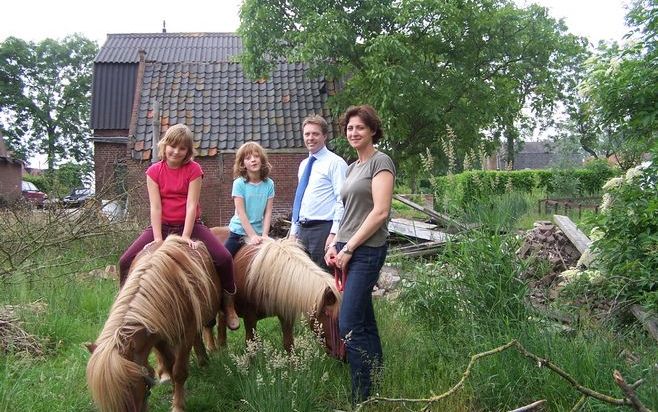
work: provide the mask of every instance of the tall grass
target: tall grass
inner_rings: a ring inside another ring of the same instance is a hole
[[[611,378],[614,369],[620,369],[630,382],[640,378],[649,379],[640,391],[650,405],[658,405],[658,375],[651,365],[655,361],[656,351],[649,339],[642,335],[626,336],[618,335],[605,325],[584,322],[587,316],[583,314],[583,325],[573,325],[574,329],[568,334],[525,306],[525,286],[517,279],[524,268],[514,255],[519,242],[511,236],[473,233],[469,241],[449,244],[439,259],[416,272],[416,278],[407,284],[400,300],[402,311],[420,324],[428,341],[434,342],[437,358],[434,373],[457,382],[471,355],[497,347],[515,339],[538,356],[549,359],[560,366],[582,384],[615,397],[621,397]],[[540,368],[515,351],[508,351],[480,361],[467,383],[469,410],[507,410],[541,399],[547,399],[548,410],[569,410],[581,395],[554,373],[544,368]],[[611,406],[590,399],[586,410],[613,410]],[[618,355],[624,351],[632,351],[640,359],[629,363]]]
[[[448,245],[434,261],[404,261],[401,294],[397,299],[376,299],[375,307],[384,349],[384,372],[374,391],[383,397],[426,398],[445,392],[458,382],[472,355],[491,349],[515,339],[538,356],[550,359],[582,384],[617,398],[621,396],[610,375],[618,368],[630,382],[647,379],[637,392],[648,407],[658,405],[658,384],[655,343],[638,327],[620,331],[590,320],[583,314],[567,333],[524,306],[525,286],[517,277],[527,268],[513,256],[519,242],[514,236],[494,234],[484,229]],[[31,275],[0,284],[0,305],[22,305],[38,300],[47,304],[44,312],[21,312],[22,326],[44,344],[45,356],[36,358],[18,353],[0,354],[0,411],[94,411],[84,380],[88,354],[82,343],[95,339],[102,327],[117,290],[116,281],[80,275],[89,269],[115,262],[116,257],[90,260],[81,270],[53,268],[36,279]],[[296,325],[296,351],[289,357],[282,349],[281,331],[277,319],[268,319],[258,323],[259,340],[253,345],[244,345],[243,330],[229,334],[229,348],[212,355],[209,367],[200,368],[192,358],[187,388],[187,405],[189,411],[320,411],[349,410],[350,379],[347,365],[324,355],[322,348],[306,326]],[[511,349],[478,362],[461,390],[428,408],[433,411],[495,411],[512,409],[539,399],[547,399],[547,410],[569,410],[581,395],[548,369],[540,367]],[[169,411],[172,386],[157,385],[149,401],[150,411]],[[71,245],[65,257],[101,256],[111,240],[103,238],[98,245]],[[424,404],[381,403],[364,408],[368,411],[399,411],[420,410]],[[582,410],[598,411],[618,409],[590,399]],[[126,245],[112,244],[119,250]]]

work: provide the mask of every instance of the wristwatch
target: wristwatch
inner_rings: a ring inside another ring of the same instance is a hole
[[[349,246],[345,245],[342,249],[341,251],[345,254],[348,255],[352,255],[353,251],[353,250],[350,249]]]

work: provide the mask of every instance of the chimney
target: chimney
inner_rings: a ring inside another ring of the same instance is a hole
[[[163,22],[162,33],[166,33],[167,32],[166,29],[166,22],[164,19]]]

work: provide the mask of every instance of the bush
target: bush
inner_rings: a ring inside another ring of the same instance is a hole
[[[646,168],[638,167],[628,170],[625,176],[611,179],[604,187],[606,191],[598,222],[603,233],[603,237],[593,243],[605,281],[601,284],[607,295],[612,298],[621,297],[629,302],[639,302],[658,310],[658,253],[658,163],[656,159],[657,149],[653,160]]]
[[[513,192],[530,194],[537,189],[541,190],[547,194],[553,194],[561,196],[581,196],[599,194],[605,181],[619,172],[615,169],[611,169],[605,162],[593,162],[584,168],[576,169],[507,171],[467,171],[456,175],[435,177],[432,180],[437,203],[444,205],[443,210],[450,213],[452,208],[463,209],[469,204],[497,195]]]

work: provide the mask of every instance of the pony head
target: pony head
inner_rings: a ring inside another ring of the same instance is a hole
[[[340,337],[338,323],[339,312],[341,301],[339,292],[331,287],[327,286],[323,294],[314,311],[309,318],[312,328],[321,339],[325,346],[325,350],[328,355],[343,361],[346,359],[344,343]]]
[[[128,411],[147,412],[147,401],[155,382],[155,376],[154,371],[151,367],[139,365],[124,358],[119,353],[104,345],[97,345],[93,343],[87,346],[92,355],[87,368],[87,380],[94,401],[101,411],[114,412]]]

